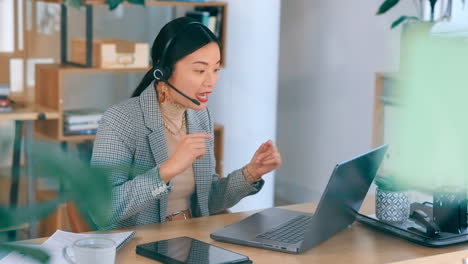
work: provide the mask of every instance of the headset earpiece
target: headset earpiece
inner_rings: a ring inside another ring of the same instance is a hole
[[[155,80],[160,81],[167,81],[170,74],[168,70],[164,67],[158,64],[154,66],[153,77],[154,75]]]

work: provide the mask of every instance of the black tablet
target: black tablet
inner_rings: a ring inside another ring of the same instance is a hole
[[[237,263],[241,264],[246,263],[252,263],[247,256],[242,255],[189,237],[179,237],[171,239],[153,242],[150,243],[137,245],[136,250],[137,254],[168,264],[179,264],[183,263],[194,264],[212,264]]]

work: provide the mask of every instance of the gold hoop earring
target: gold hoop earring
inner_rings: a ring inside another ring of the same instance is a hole
[[[161,89],[161,91],[159,95],[159,103],[164,103],[166,100],[166,93],[165,91]]]

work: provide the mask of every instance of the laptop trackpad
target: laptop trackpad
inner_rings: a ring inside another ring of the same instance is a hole
[[[302,212],[294,211],[278,208],[270,208],[265,210],[248,217],[245,219],[237,223],[228,226],[212,234],[216,236],[235,238],[243,239],[254,238],[258,235],[284,223],[299,215],[313,215],[311,214]]]

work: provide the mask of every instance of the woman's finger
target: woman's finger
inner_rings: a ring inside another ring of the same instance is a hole
[[[256,160],[258,156],[262,153],[264,148],[264,144],[262,144],[256,151],[253,156],[252,159],[252,160]]]
[[[281,159],[280,158],[275,156],[275,157],[270,158],[263,161],[261,161],[260,165],[264,166],[267,165],[279,165],[281,163]]]
[[[277,152],[276,151],[274,147],[270,149],[265,152],[260,154],[256,157],[255,162],[258,163],[260,162],[266,158],[267,158],[273,154]]]
[[[187,139],[187,142],[191,144],[193,144],[206,143],[206,139],[204,138],[189,138],[191,139]]]
[[[195,149],[206,149],[206,144],[204,143],[198,143],[190,145]]]
[[[261,159],[260,163],[263,163],[270,160],[274,159],[281,160],[281,157],[279,153],[277,152],[275,152],[270,155],[266,157],[262,160]]]
[[[198,133],[195,133],[191,134],[185,135],[186,138],[199,138],[208,139],[212,137],[212,135],[210,134]]]

